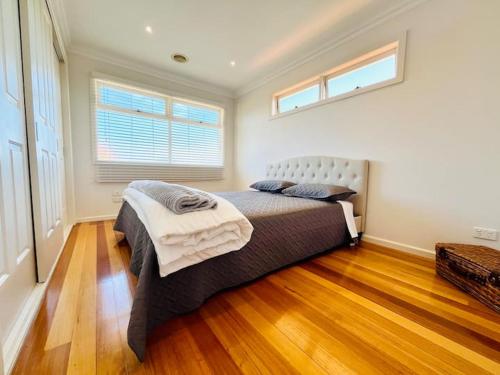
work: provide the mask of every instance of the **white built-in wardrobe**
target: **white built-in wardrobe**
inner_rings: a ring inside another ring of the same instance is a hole
[[[0,253],[0,346],[2,354],[0,358],[0,374],[9,370],[16,355],[28,322],[39,299],[40,282],[46,281],[62,247],[66,212],[65,195],[60,73],[61,57],[57,52],[58,48],[50,13],[44,0],[0,0]]]

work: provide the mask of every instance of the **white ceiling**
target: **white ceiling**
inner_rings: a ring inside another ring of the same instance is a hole
[[[323,45],[416,0],[101,0],[63,0],[71,37],[70,49],[92,51],[133,62],[149,68],[159,69],[184,77],[202,81],[234,91],[239,90],[297,60],[303,58]],[[190,60],[188,64],[179,64],[172,61],[169,56],[176,51],[186,54]],[[152,26],[153,34],[145,33],[146,25]],[[236,63],[235,68],[229,65],[233,59]]]

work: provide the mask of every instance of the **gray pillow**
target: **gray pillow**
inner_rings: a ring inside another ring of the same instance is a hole
[[[298,184],[288,188],[282,191],[283,194],[290,196],[305,198],[325,200],[332,201],[344,200],[350,197],[351,195],[356,194],[356,192],[346,187],[334,185],[322,184]]]
[[[249,187],[260,191],[261,191],[277,193],[280,193],[282,190],[293,186],[295,183],[287,181],[279,180],[263,180],[254,183]]]

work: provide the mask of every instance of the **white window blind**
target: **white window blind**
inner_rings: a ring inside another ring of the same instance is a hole
[[[99,79],[93,79],[94,93],[93,103],[94,127],[94,148],[96,171],[96,179],[101,182],[120,182],[138,179],[158,179],[168,181],[214,180],[223,178],[223,109],[213,106],[159,94]]]

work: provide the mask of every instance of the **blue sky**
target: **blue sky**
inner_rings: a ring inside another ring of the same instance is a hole
[[[395,55],[392,55],[361,68],[330,79],[327,83],[329,97],[340,95],[353,90],[357,87],[364,87],[383,81],[390,79],[395,77],[395,73],[396,59]]]
[[[365,87],[383,81],[394,78],[396,74],[395,70],[396,64],[396,56],[392,55],[360,68],[348,72],[330,79],[327,83],[328,95],[331,97],[343,94],[354,90],[358,87]],[[319,100],[319,92],[320,94],[319,83],[304,90],[283,98],[279,99],[279,108],[280,112],[284,112],[313,103]]]

